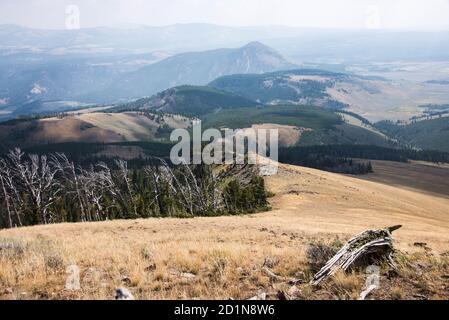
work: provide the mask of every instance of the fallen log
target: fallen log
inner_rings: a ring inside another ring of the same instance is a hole
[[[311,282],[314,286],[318,285],[323,281],[332,276],[339,270],[347,271],[349,269],[354,266],[367,265],[384,260],[388,261],[390,265],[394,266],[394,262],[392,258],[392,253],[394,252],[392,232],[402,227],[403,226],[394,226],[392,227],[380,230],[368,230],[358,235],[347,242],[338,252],[333,258],[329,260],[323,268],[316,274]]]

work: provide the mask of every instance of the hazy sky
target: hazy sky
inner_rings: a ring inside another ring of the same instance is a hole
[[[0,24],[14,24],[42,28],[65,28],[67,17],[66,8],[70,5],[75,5],[79,8],[81,28],[97,26],[131,24],[162,25],[197,22],[239,26],[262,25],[282,25],[306,27],[343,28],[429,29],[449,29],[449,0],[0,0]]]

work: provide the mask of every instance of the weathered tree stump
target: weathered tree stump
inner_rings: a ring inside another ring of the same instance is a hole
[[[312,285],[318,285],[323,281],[333,275],[339,270],[347,271],[350,267],[372,264],[384,260],[388,261],[394,267],[394,262],[392,258],[392,253],[394,252],[392,232],[402,227],[403,226],[394,226],[392,227],[380,230],[369,230],[364,232],[350,240],[343,246],[333,258],[329,260],[323,268],[316,274],[311,282]]]

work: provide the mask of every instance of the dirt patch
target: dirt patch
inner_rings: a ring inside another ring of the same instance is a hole
[[[392,186],[396,186],[429,194],[449,198],[449,167],[446,165],[440,165],[421,162],[414,162],[406,163],[383,161],[372,161],[374,173],[364,176],[360,176],[360,178],[367,180],[386,184]]]

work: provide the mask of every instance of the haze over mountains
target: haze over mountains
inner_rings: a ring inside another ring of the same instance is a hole
[[[353,118],[352,122],[417,119],[423,115],[429,117],[429,111],[421,107],[426,105],[443,106],[449,103],[449,57],[449,32],[407,32],[375,30],[327,30],[281,27],[230,27],[202,24],[189,24],[161,27],[135,26],[131,28],[99,28],[75,30],[37,30],[9,25],[0,26],[0,121],[28,115],[43,115],[96,105],[108,105],[113,112],[147,112],[174,113],[189,117],[208,117],[209,123],[214,113],[223,118],[226,110],[232,109],[248,116],[254,114],[245,109],[281,105],[307,105],[328,109],[333,112],[350,111],[367,119]],[[314,136],[312,140],[319,143],[349,141],[347,137],[357,133],[346,125],[341,139],[333,140],[338,134]],[[369,132],[365,141],[383,145],[385,137],[378,132],[374,139]],[[434,109],[432,116],[441,116],[447,112]],[[73,121],[78,131],[88,128]],[[123,117],[134,127],[134,117]],[[446,137],[444,133],[438,135],[440,142]],[[263,113],[263,120],[269,121],[269,116]],[[11,132],[15,138],[18,132]],[[414,141],[400,137],[404,141]]]
[[[293,64],[289,62],[276,51],[258,42],[252,42],[240,48],[232,49],[220,49],[209,51],[180,54],[152,64],[147,60],[156,59],[154,55],[147,55],[145,61],[142,55],[133,58],[125,57],[106,58],[103,62],[95,58],[83,58],[51,61],[47,63],[33,63],[25,67],[8,64],[3,65],[3,72],[0,78],[0,96],[5,107],[12,106],[8,110],[14,113],[19,114],[48,111],[53,111],[51,107],[46,108],[40,104],[32,104],[36,101],[60,100],[97,103],[112,102],[122,99],[138,98],[151,95],[174,86],[186,84],[193,85],[204,85],[220,76],[238,73],[261,73],[296,68]]]
[[[261,0],[149,0],[0,0],[0,300],[170,299],[285,300],[440,300],[449,298],[449,0],[410,1],[360,0]],[[364,285],[372,265],[380,267],[381,284],[372,290]],[[214,312],[181,306],[175,314],[208,316]],[[32,27],[67,28],[47,30]]]
[[[242,47],[235,49],[219,49],[210,51],[186,53],[173,56],[162,61],[142,68],[124,76],[111,86],[106,92],[109,97],[120,98],[126,98],[147,96],[172,87],[182,85],[204,85],[221,76],[236,74],[258,74],[280,70],[286,70],[296,68],[294,64],[288,62],[284,57],[274,50],[258,42],[252,42]]]
[[[203,24],[178,24],[161,27],[135,26],[131,28],[114,28],[108,27],[74,30],[38,30],[12,25],[0,25],[0,109],[10,106],[16,109],[38,100],[57,100],[100,103],[108,99],[148,96],[177,85],[203,85],[223,75],[236,74],[259,73],[290,69],[295,65],[304,65],[308,67],[343,72],[355,72],[362,69],[364,73],[381,72],[394,69],[407,70],[415,66],[401,66],[400,62],[421,62],[449,60],[449,31],[410,32],[371,30],[330,30],[272,26],[268,27],[231,27]],[[449,81],[449,76],[434,73],[424,76],[422,81]],[[387,66],[377,64],[389,62],[394,64]],[[438,66],[438,70],[444,70],[444,66]],[[1,113],[15,110],[9,109]]]
[[[131,28],[103,27],[75,30],[48,30],[34,29],[13,25],[0,25],[0,49],[3,54],[32,53],[60,55],[61,54],[128,53],[139,53],[159,50],[177,53],[192,51],[201,51],[224,47],[238,47],[253,41],[260,41],[279,50],[285,55],[303,60],[321,61],[338,60],[386,60],[405,59],[409,60],[428,59],[446,59],[449,55],[449,31],[399,31],[377,30],[337,30],[289,27],[281,26],[232,27],[198,23],[196,24],[180,24],[157,27],[137,25]]]

